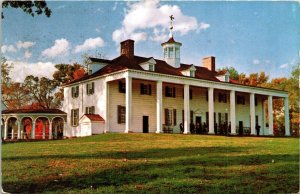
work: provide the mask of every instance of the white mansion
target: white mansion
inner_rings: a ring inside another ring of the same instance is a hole
[[[134,40],[126,40],[121,43],[121,52],[119,57],[109,60],[90,58],[89,71],[88,75],[64,85],[64,98],[63,111],[69,114],[64,131],[64,136],[83,136],[111,132],[119,132],[156,133],[169,132],[178,133],[182,132],[186,134],[200,129],[200,132],[211,134],[226,132],[231,134],[246,133],[255,135],[260,127],[259,135],[273,135],[273,116],[272,99],[277,98],[284,98],[285,122],[285,135],[290,136],[288,104],[288,93],[284,91],[258,87],[247,86],[235,83],[229,77],[229,72],[216,72],[215,57],[204,57],[202,66],[181,63],[180,56],[180,48],[182,44],[178,42],[171,36],[169,40],[162,44],[164,60],[160,60],[150,57],[134,56]],[[268,102],[266,107],[264,100]]]

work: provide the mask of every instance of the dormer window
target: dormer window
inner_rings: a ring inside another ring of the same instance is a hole
[[[154,65],[153,64],[149,64],[149,71],[154,71]]]
[[[195,77],[195,71],[194,70],[190,70],[190,77]]]
[[[225,82],[229,82],[229,75],[225,75]]]

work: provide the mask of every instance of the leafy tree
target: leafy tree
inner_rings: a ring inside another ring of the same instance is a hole
[[[226,67],[218,70],[220,71],[227,70],[230,74],[230,79],[232,79],[238,81],[239,75],[238,71],[233,67]]]
[[[2,3],[2,8],[6,8],[10,7],[12,8],[21,9],[26,13],[34,17],[36,13],[36,15],[40,15],[44,13],[49,18],[52,12],[50,8],[48,7],[46,2],[45,1],[45,0],[24,1],[18,1],[4,0]],[[1,16],[3,20],[4,16],[3,12],[2,11]]]

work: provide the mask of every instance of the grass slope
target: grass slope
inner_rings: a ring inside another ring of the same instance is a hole
[[[231,137],[200,135],[139,134],[105,134],[90,137],[65,140],[38,142],[29,142],[4,144],[2,148],[3,184],[4,190],[13,193],[21,192],[26,193],[140,193],[290,193],[299,191],[299,140],[294,138],[267,138],[245,137]]]

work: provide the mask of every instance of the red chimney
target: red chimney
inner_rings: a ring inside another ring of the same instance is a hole
[[[211,57],[206,57],[202,59],[202,64],[204,68],[205,66],[208,70],[212,71],[215,71],[215,57],[213,56],[209,56]]]
[[[120,53],[122,55],[124,55],[129,58],[133,58],[134,56],[134,40],[133,40],[130,39],[126,40],[120,43],[121,44],[121,48]]]

